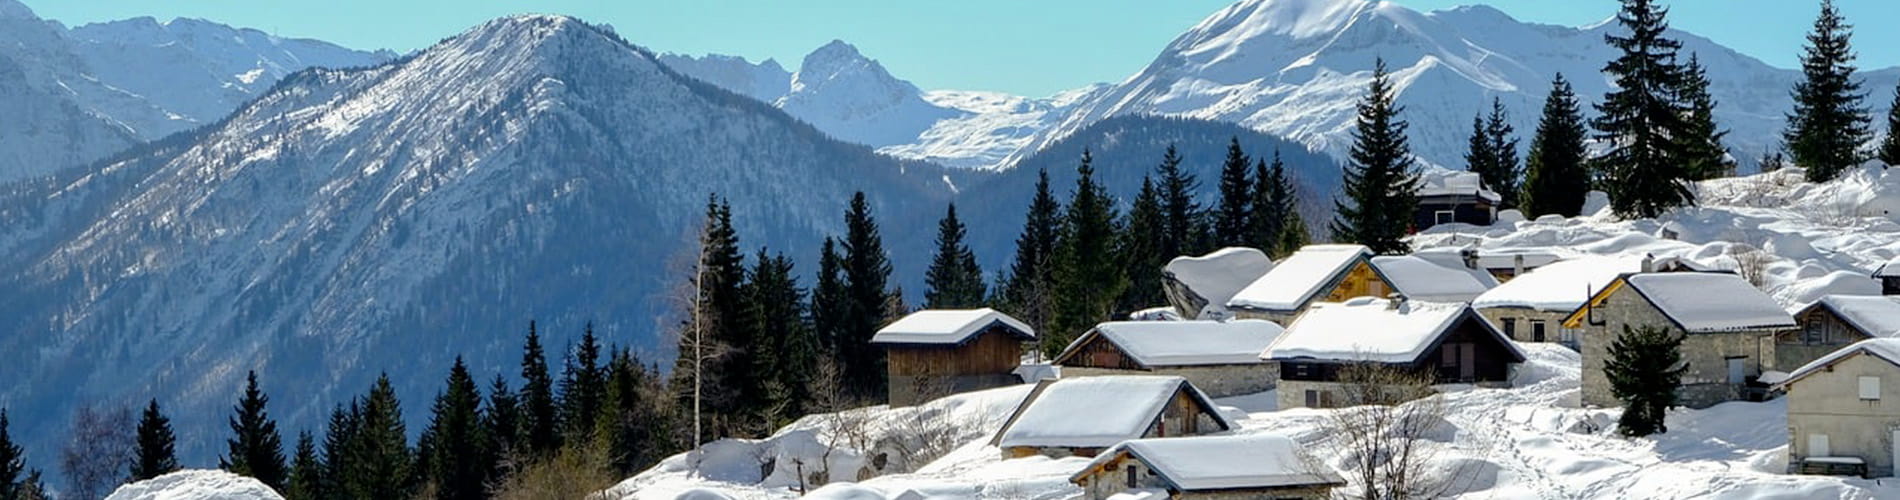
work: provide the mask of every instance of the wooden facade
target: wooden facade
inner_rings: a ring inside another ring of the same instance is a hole
[[[1317,296],[1316,301],[1329,302],[1341,302],[1358,297],[1373,297],[1386,298],[1395,291],[1395,287],[1374,269],[1369,259],[1361,258],[1333,283],[1324,295]]]
[[[1483,319],[1473,314],[1466,314],[1430,348],[1419,359],[1398,365],[1412,371],[1431,374],[1436,383],[1480,383],[1505,382],[1509,380],[1511,364],[1522,361],[1496,336],[1488,331]],[[1337,382],[1339,370],[1344,364],[1334,361],[1316,360],[1312,361],[1282,361],[1280,375],[1282,380],[1325,382]]]
[[[1472,194],[1459,195],[1445,195],[1423,196],[1419,198],[1413,224],[1414,229],[1421,231],[1442,223],[1462,223],[1487,227],[1496,221],[1497,208],[1491,201]]]
[[[1177,391],[1140,436],[1132,436],[1128,439],[1178,437],[1201,435],[1229,430],[1210,416],[1220,410],[1201,404],[1183,385],[1183,389]],[[1107,447],[1040,447],[1018,446],[1004,448],[1004,456],[1011,458],[1021,458],[1040,454],[1059,458],[1069,456],[1094,457]]]
[[[883,344],[887,357],[889,403],[896,407],[926,402],[946,395],[1004,386],[1022,382],[1011,372],[1021,364],[1024,338],[1012,329],[1000,323],[989,327],[960,344]]]

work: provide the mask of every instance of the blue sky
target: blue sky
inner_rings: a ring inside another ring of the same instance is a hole
[[[631,41],[663,52],[735,54],[758,60],[770,57],[794,68],[805,53],[836,37],[852,43],[896,74],[925,88],[992,90],[1040,96],[1098,81],[1118,81],[1143,67],[1176,35],[1230,2],[1226,0],[808,0],[702,0],[696,1],[596,0],[22,0],[43,17],[75,24],[140,16],[200,18],[292,36],[318,38],[357,48],[417,49],[492,17],[524,12],[561,13],[612,24]],[[1669,0],[1674,26],[1698,33],[1779,66],[1792,68],[1819,2],[1802,0]],[[1615,12],[1614,0],[1489,0],[1484,2],[1523,20],[1574,26],[1597,22]],[[1900,31],[1864,29],[1855,34],[1862,67],[1900,66]],[[1900,20],[1900,2],[1889,0],[1837,0],[1851,22],[1870,26],[1878,20]],[[1427,11],[1475,2],[1471,0],[1398,0],[1401,4]]]

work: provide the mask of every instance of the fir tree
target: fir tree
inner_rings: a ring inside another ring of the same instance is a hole
[[[342,493],[349,498],[375,500],[405,500],[410,498],[414,476],[411,452],[408,445],[399,401],[386,375],[382,374],[362,401],[360,413],[356,420],[352,438],[346,446],[346,469],[343,476],[346,489]]]
[[[174,449],[175,439],[169,419],[162,414],[154,398],[143,412],[136,431],[137,449],[135,456],[130,465],[129,476],[133,482],[149,479],[180,469]]]
[[[1498,98],[1494,98],[1492,109],[1488,117],[1482,120],[1474,116],[1473,135],[1470,140],[1470,150],[1466,156],[1468,170],[1479,174],[1484,183],[1503,197],[1502,206],[1514,209],[1517,205],[1516,195],[1521,174],[1517,156],[1518,140],[1512,136],[1514,129],[1509,123],[1504,106]]]
[[[937,241],[937,249],[926,275],[925,309],[966,309],[981,306],[987,293],[983,275],[973,252],[964,241],[966,232],[964,224],[958,220],[955,204],[950,204],[943,219],[940,220]]]
[[[1026,322],[1038,332],[1045,331],[1052,316],[1052,299],[1055,263],[1054,258],[1062,219],[1061,206],[1053,195],[1046,171],[1039,171],[1034,195],[1027,210],[1024,227],[1016,241],[1016,251],[1004,292],[1007,308],[1012,315]]]
[[[1695,203],[1687,182],[1691,177],[1682,162],[1684,156],[1678,143],[1670,138],[1686,136],[1683,118],[1691,112],[1675,98],[1682,87],[1683,72],[1675,59],[1680,43],[1666,37],[1666,10],[1653,4],[1653,0],[1623,0],[1617,19],[1628,35],[1605,34],[1605,41],[1621,53],[1602,69],[1614,78],[1614,87],[1597,106],[1599,116],[1593,122],[1598,138],[1610,144],[1610,151],[1594,160],[1603,173],[1613,209],[1618,216],[1652,218],[1673,207]]]
[[[1182,169],[1180,165],[1182,161],[1174,145],[1170,144],[1155,172],[1155,187],[1159,194],[1162,215],[1161,224],[1160,254],[1166,256],[1198,255],[1207,252],[1199,243],[1204,240],[1205,228],[1201,226],[1202,218],[1202,208],[1194,195],[1199,189],[1199,183],[1193,174]]]
[[[748,345],[752,334],[745,326],[744,286],[747,271],[728,202],[714,196],[709,198],[702,243],[704,273],[698,284],[703,311],[697,318],[707,323],[696,327],[703,329],[701,339],[711,339],[712,353],[696,376],[702,377],[701,393],[713,418],[711,439],[730,436],[736,431],[737,418],[759,403],[747,388],[757,386],[756,374],[751,370],[757,350]],[[681,350],[682,355],[690,357],[692,350]],[[586,426],[592,427],[591,412]]]
[[[287,500],[320,500],[326,498],[323,479],[323,466],[318,457],[314,438],[308,431],[300,432],[291,463],[288,485],[284,495]]]
[[[1162,253],[1165,217],[1162,210],[1160,194],[1149,177],[1144,176],[1137,196],[1123,225],[1127,231],[1121,231],[1120,252],[1128,282],[1126,290],[1119,298],[1116,309],[1116,316],[1141,309],[1167,303],[1163,294],[1162,269],[1172,256]]]
[[[649,386],[646,372],[629,351],[616,351],[609,363],[605,408],[600,425],[604,447],[607,451],[611,469],[621,475],[631,474],[656,462],[659,457],[653,450],[658,449],[654,423],[658,418],[647,397]]]
[[[23,498],[23,494],[30,483],[25,476],[29,474],[25,467],[23,449],[12,441],[9,429],[9,423],[6,409],[0,407],[0,500],[13,500]]]
[[[444,390],[434,401],[430,423],[424,433],[431,443],[426,461],[429,470],[422,471],[433,485],[438,499],[480,499],[485,497],[485,488],[493,463],[487,430],[483,427],[482,397],[476,383],[459,355],[453,364]]]
[[[755,341],[773,354],[754,366],[769,383],[762,386],[767,398],[766,403],[756,412],[765,426],[761,431],[768,432],[803,414],[813,395],[810,385],[819,362],[818,343],[806,319],[808,315],[804,305],[806,292],[797,282],[793,260],[782,254],[768,256],[762,248],[753,276],[750,300],[753,305],[750,321],[762,336]]]
[[[1054,309],[1050,329],[1041,332],[1043,353],[1053,356],[1076,335],[1098,323],[1111,319],[1116,300],[1125,289],[1127,281],[1116,255],[1118,226],[1115,201],[1103,186],[1095,182],[1091,154],[1085,148],[1078,169],[1079,176],[1064,217],[1055,257]]]
[[[1705,71],[1695,54],[1691,54],[1691,60],[1683,67],[1682,86],[1678,94],[1690,111],[1684,118],[1682,135],[1675,137],[1688,178],[1692,180],[1704,180],[1733,175],[1735,166],[1722,142],[1727,133],[1716,124],[1714,113],[1716,104],[1708,89],[1710,84]]]
[[[1253,188],[1248,176],[1252,162],[1241,148],[1237,137],[1232,137],[1227,150],[1227,154],[1223,162],[1218,186],[1220,197],[1212,225],[1217,247],[1243,246],[1250,244],[1249,217],[1252,210]]]
[[[869,343],[876,332],[890,318],[893,295],[888,286],[892,266],[884,251],[878,226],[873,218],[868,201],[862,191],[854,194],[845,218],[847,233],[843,243],[843,275],[845,279],[846,302],[840,351],[847,354],[843,366],[845,382],[853,393],[874,400],[884,399],[887,388],[884,350]]]
[[[1619,433],[1634,437],[1666,432],[1665,418],[1666,410],[1676,405],[1676,390],[1686,366],[1682,362],[1680,347],[1683,339],[1662,328],[1646,326],[1634,329],[1626,325],[1610,346],[1604,370],[1614,396],[1623,402],[1625,409],[1619,421]]]
[[[360,401],[352,400],[347,408],[339,403],[332,411],[324,439],[323,452],[323,474],[322,489],[325,499],[338,499],[347,498],[352,484],[352,475],[356,469],[351,462],[358,439],[361,417]]]
[[[835,239],[826,236],[821,249],[818,271],[811,297],[810,313],[813,333],[820,351],[828,356],[835,357],[838,350],[840,331],[844,315],[845,291],[842,270],[843,257],[838,253]]]
[[[586,443],[593,439],[594,425],[602,404],[604,387],[604,376],[600,362],[601,349],[590,322],[585,327],[581,341],[570,358],[560,384],[560,405],[563,442]]]
[[[1491,177],[1495,175],[1493,163],[1497,160],[1497,156],[1487,133],[1482,115],[1473,115],[1470,134],[1467,139],[1467,151],[1464,155],[1467,171],[1479,174],[1486,184],[1491,184]]]
[[[1580,214],[1591,184],[1590,173],[1585,162],[1587,133],[1577,100],[1570,85],[1560,73],[1552,80],[1552,87],[1544,103],[1541,117],[1530,147],[1522,197],[1520,201],[1523,213],[1530,218],[1550,214],[1572,217]]]
[[[496,466],[520,452],[524,443],[522,439],[522,425],[523,417],[518,396],[512,391],[504,377],[497,374],[491,383],[488,399],[487,411],[484,415],[483,427],[488,431],[489,449],[493,451]]]
[[[528,335],[525,342],[522,363],[523,386],[520,395],[522,428],[525,447],[523,451],[534,457],[547,457],[561,446],[559,415],[553,391],[553,382],[536,327],[535,322],[530,321]]]
[[[1286,221],[1287,212],[1293,209],[1289,180],[1286,176],[1285,167],[1280,153],[1276,148],[1271,164],[1263,160],[1256,162],[1253,191],[1254,195],[1253,210],[1250,216],[1251,235],[1249,246],[1271,253],[1277,244]]]
[[[1889,167],[1900,165],[1900,85],[1896,85],[1893,103],[1887,118],[1888,126],[1886,135],[1878,150],[1878,158]]]
[[[1284,224],[1284,229],[1281,233],[1272,254],[1278,257],[1290,255],[1310,243],[1310,231],[1298,209],[1288,210],[1286,220]]]
[[[1412,162],[1406,135],[1407,123],[1397,117],[1402,110],[1393,102],[1394,94],[1382,59],[1375,61],[1375,71],[1367,94],[1358,105],[1354,142],[1343,178],[1344,192],[1350,203],[1335,201],[1337,216],[1331,228],[1335,240],[1362,244],[1379,254],[1398,254],[1408,252],[1410,246],[1401,239],[1410,232],[1420,181],[1411,170]]]
[[[229,454],[220,459],[220,468],[236,474],[252,477],[276,490],[282,490],[286,484],[287,472],[279,434],[274,421],[269,416],[266,409],[269,399],[259,388],[255,371],[250,371],[245,390],[228,423],[235,437],[227,441]]]
[[[1858,149],[1871,138],[1868,111],[1862,103],[1861,83],[1853,79],[1855,57],[1850,42],[1852,27],[1845,22],[1831,0],[1822,0],[1819,14],[1810,33],[1802,60],[1803,79],[1793,90],[1794,109],[1788,116],[1783,136],[1795,164],[1806,169],[1809,182],[1823,182],[1834,179],[1847,169],[1859,164],[1865,158]]]

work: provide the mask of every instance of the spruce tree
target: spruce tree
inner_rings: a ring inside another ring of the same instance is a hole
[[[1788,116],[1783,138],[1795,164],[1804,168],[1809,182],[1824,182],[1836,178],[1844,171],[1859,164],[1864,157],[1859,148],[1871,138],[1869,110],[1862,104],[1864,96],[1860,91],[1861,83],[1853,79],[1855,55],[1851,48],[1852,27],[1845,22],[1831,0],[1822,0],[1820,12],[1809,35],[1802,60],[1803,79],[1793,90],[1794,109]]]
[[[1280,153],[1276,148],[1270,165],[1264,160],[1256,161],[1253,191],[1254,195],[1253,210],[1250,216],[1251,237],[1248,246],[1271,253],[1277,244],[1285,225],[1287,212],[1293,208],[1289,180],[1286,176],[1285,166]]]
[[[559,415],[553,391],[553,382],[534,320],[530,321],[521,364],[523,383],[520,397],[524,452],[533,457],[548,457],[561,447]]]
[[[846,304],[840,350],[848,354],[843,368],[845,381],[855,394],[874,400],[884,400],[887,389],[885,352],[869,341],[891,316],[891,303],[894,296],[888,286],[892,266],[884,250],[878,228],[864,193],[858,192],[853,195],[845,220],[847,231],[843,244],[843,274],[845,278]]]
[[[1900,166],[1900,85],[1897,85],[1894,94],[1894,99],[1887,118],[1888,126],[1886,135],[1878,150],[1878,157],[1887,167]]]
[[[522,432],[522,422],[523,418],[518,397],[511,389],[503,376],[497,374],[491,383],[483,426],[489,433],[489,449],[493,451],[494,465],[498,465],[514,456],[523,449]]]
[[[347,407],[341,404],[334,407],[329,420],[323,444],[323,478],[321,488],[326,499],[348,498],[348,494],[352,485],[356,468],[351,461],[357,444],[361,418],[360,400],[353,399]]]
[[[601,347],[590,323],[586,324],[580,344],[575,348],[564,371],[560,386],[560,418],[563,425],[562,438],[564,442],[577,443],[587,443],[593,439],[594,425],[602,404],[604,387],[604,376],[600,362]]]
[[[810,309],[813,333],[821,351],[835,360],[838,355],[846,300],[845,282],[842,274],[843,258],[837,249],[836,240],[826,236],[821,249],[818,272],[812,293]]]
[[[292,459],[289,480],[284,496],[288,500],[320,500],[327,497],[323,488],[323,466],[318,457],[314,438],[308,431],[300,432]]]
[[[236,474],[252,477],[276,490],[283,491],[287,477],[287,469],[279,435],[275,423],[267,413],[268,396],[259,389],[255,370],[248,373],[245,391],[228,422],[234,437],[228,440],[228,454],[220,460],[220,468]]]
[[[1735,166],[1722,142],[1728,132],[1720,129],[1715,120],[1714,111],[1716,104],[1708,89],[1710,84],[1704,68],[1695,54],[1691,54],[1690,60],[1683,68],[1682,87],[1678,92],[1679,97],[1689,109],[1689,113],[1684,117],[1681,135],[1675,137],[1689,180],[1704,180],[1733,175]]]
[[[1409,245],[1402,239],[1410,232],[1412,217],[1417,205],[1417,194],[1421,181],[1411,170],[1412,161],[1406,137],[1407,123],[1397,116],[1403,110],[1393,102],[1395,97],[1383,59],[1375,60],[1375,69],[1367,94],[1358,105],[1354,141],[1343,177],[1343,188],[1347,201],[1335,201],[1337,215],[1330,228],[1335,240],[1361,244],[1380,254],[1401,254],[1409,251]]]
[[[608,364],[607,398],[601,422],[603,448],[607,451],[610,468],[617,474],[628,475],[650,466],[665,454],[658,442],[660,438],[657,412],[648,397],[652,383],[647,372],[630,352],[619,349]]]
[[[1118,228],[1115,201],[1103,186],[1095,182],[1091,153],[1085,149],[1078,167],[1078,180],[1065,213],[1054,260],[1056,265],[1053,301],[1053,316],[1048,330],[1040,332],[1044,354],[1053,356],[1077,335],[1098,323],[1111,319],[1116,300],[1128,284],[1116,254]]]
[[[1518,204],[1517,196],[1522,172],[1517,155],[1518,139],[1513,136],[1515,130],[1509,123],[1505,108],[1499,99],[1494,97],[1491,113],[1485,122],[1484,135],[1487,144],[1486,148],[1492,156],[1485,164],[1487,169],[1480,173],[1485,184],[1501,195],[1503,208],[1516,208]]]
[[[399,401],[387,375],[382,374],[362,401],[360,415],[356,420],[354,434],[346,449],[348,469],[344,473],[346,497],[373,500],[405,500],[411,497],[414,475],[411,451],[408,445]]]
[[[23,449],[12,441],[9,429],[9,422],[6,408],[0,408],[0,500],[12,500],[22,498],[26,487],[29,484],[24,476],[28,474],[25,466]]]
[[[973,252],[965,242],[966,227],[957,217],[955,204],[950,204],[944,217],[940,220],[937,240],[937,249],[926,275],[925,309],[965,309],[979,307],[983,302],[987,293],[983,275]]]
[[[1591,183],[1589,168],[1585,163],[1587,134],[1579,106],[1570,84],[1560,73],[1552,80],[1552,87],[1544,103],[1541,117],[1530,147],[1520,207],[1526,216],[1532,218],[1550,214],[1572,217],[1580,214]]]
[[[174,450],[175,439],[169,419],[162,414],[156,400],[152,399],[142,414],[136,432],[137,451],[129,467],[129,479],[134,482],[152,478],[181,469]]]
[[[710,438],[732,436],[736,416],[747,412],[759,403],[746,388],[759,384],[750,368],[754,363],[752,357],[760,353],[748,345],[752,335],[744,325],[744,289],[747,270],[728,201],[715,197],[709,198],[702,243],[704,272],[699,295],[703,301],[704,338],[710,338],[716,355],[707,360],[698,376],[704,377],[701,390],[715,423]],[[593,420],[590,416],[585,426],[591,427]]]
[[[1617,19],[1628,34],[1605,34],[1605,41],[1621,53],[1603,68],[1603,72],[1613,77],[1615,84],[1597,107],[1599,116],[1592,122],[1598,133],[1596,137],[1610,144],[1610,150],[1594,161],[1603,174],[1613,209],[1618,216],[1652,218],[1670,208],[1694,203],[1680,146],[1670,138],[1685,136],[1684,118],[1691,112],[1675,98],[1682,87],[1683,72],[1675,57],[1682,44],[1666,37],[1666,11],[1649,0],[1623,0]]]
[[[1304,221],[1303,217],[1298,209],[1288,210],[1284,228],[1271,254],[1277,257],[1282,257],[1290,255],[1310,243],[1310,230]]]
[[[1212,225],[1217,247],[1244,246],[1250,244],[1249,222],[1253,198],[1253,188],[1248,175],[1252,162],[1242,149],[1236,137],[1231,137],[1221,169],[1218,189],[1220,197]]]
[[[429,425],[423,434],[431,439],[430,454],[425,458],[429,470],[422,471],[433,485],[437,499],[480,499],[485,497],[486,486],[493,463],[488,432],[483,426],[482,397],[476,383],[460,356],[457,356],[445,384],[447,388],[435,398]]]
[[[1494,175],[1495,163],[1497,156],[1487,133],[1482,115],[1474,115],[1472,119],[1471,132],[1467,139],[1467,151],[1464,155],[1467,171],[1480,174],[1486,184],[1490,184]]]
[[[1162,281],[1162,269],[1173,256],[1162,253],[1165,217],[1159,192],[1150,178],[1144,176],[1137,196],[1122,226],[1127,229],[1121,232],[1119,252],[1124,266],[1123,273],[1127,276],[1128,286],[1117,302],[1116,316],[1149,307],[1166,304]]]
[[[1055,249],[1058,242],[1062,217],[1061,206],[1053,194],[1046,170],[1039,171],[1034,195],[1027,210],[1024,227],[1016,241],[1016,250],[1004,294],[1008,312],[1027,323],[1038,332],[1045,331],[1053,314],[1052,309]]]
[[[1199,182],[1192,173],[1181,168],[1182,160],[1174,145],[1170,144],[1155,172],[1155,188],[1159,193],[1162,216],[1159,254],[1170,257],[1201,254],[1207,251],[1199,243],[1205,239],[1201,206],[1195,197],[1199,187]]]
[[[762,403],[752,409],[751,415],[758,433],[767,433],[803,414],[802,410],[812,396],[809,386],[818,363],[817,343],[806,320],[805,291],[798,285],[792,260],[784,255],[770,255],[761,248],[748,285],[748,323],[758,336],[752,341],[765,355],[755,357],[753,368],[760,382],[751,390],[757,393]]]
[[[1644,436],[1667,431],[1665,420],[1666,410],[1676,405],[1676,390],[1686,369],[1680,349],[1683,339],[1664,328],[1644,326],[1635,329],[1626,325],[1610,345],[1604,371],[1611,385],[1612,394],[1624,403],[1624,411],[1619,420],[1619,432],[1626,436]]]

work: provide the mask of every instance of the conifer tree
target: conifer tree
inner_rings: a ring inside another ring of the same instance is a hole
[[[351,498],[374,500],[405,500],[410,498],[415,476],[399,401],[387,375],[382,374],[362,401],[360,416],[356,420],[352,438],[346,449],[348,467],[343,476],[346,486],[344,494]]]
[[[1149,307],[1166,304],[1162,282],[1162,269],[1173,256],[1162,253],[1165,217],[1161,205],[1160,193],[1150,178],[1144,176],[1137,196],[1123,225],[1127,229],[1121,232],[1119,251],[1128,281],[1128,286],[1117,302],[1115,316]]]
[[[1648,326],[1633,328],[1626,325],[1609,347],[1605,370],[1613,395],[1624,403],[1625,409],[1619,421],[1619,433],[1634,437],[1666,432],[1665,411],[1676,404],[1676,391],[1686,367],[1683,363],[1680,348],[1683,338],[1675,335],[1666,329]]]
[[[361,412],[360,400],[353,399],[347,407],[339,403],[332,411],[324,439],[323,452],[323,478],[321,488],[325,499],[335,499],[346,498],[352,485],[352,475],[356,469],[351,461],[358,441],[357,435],[360,428]]]
[[[1695,203],[1688,185],[1690,174],[1682,163],[1684,156],[1679,144],[1670,138],[1686,136],[1684,118],[1691,111],[1675,98],[1682,88],[1683,72],[1675,57],[1682,44],[1666,37],[1666,10],[1649,0],[1623,0],[1617,19],[1628,34],[1605,34],[1605,41],[1621,53],[1602,69],[1614,79],[1614,87],[1597,106],[1598,116],[1593,122],[1598,138],[1610,144],[1610,150],[1594,161],[1603,174],[1613,209],[1618,216],[1652,218],[1673,207]]]
[[[818,344],[806,319],[805,292],[797,281],[793,261],[783,254],[769,255],[761,248],[750,282],[748,296],[751,307],[748,320],[759,336],[754,342],[771,354],[757,358],[753,368],[764,382],[756,390],[761,393],[763,404],[753,410],[754,416],[762,427],[759,432],[768,432],[803,414],[804,406],[812,399],[811,382],[819,361]]]
[[[1254,199],[1250,225],[1252,234],[1248,245],[1269,253],[1273,252],[1285,227],[1287,212],[1293,209],[1293,204],[1290,180],[1286,177],[1285,166],[1280,153],[1276,148],[1270,164],[1263,160],[1257,161],[1254,176]]]
[[[1518,140],[1512,136],[1515,129],[1509,124],[1505,109],[1500,100],[1494,97],[1493,105],[1489,116],[1481,122],[1474,116],[1474,134],[1471,140],[1471,149],[1467,154],[1468,170],[1478,173],[1486,185],[1503,196],[1502,205],[1507,208],[1517,208],[1516,194],[1522,173],[1518,164],[1517,151]]]
[[[323,466],[318,457],[313,437],[308,431],[300,432],[292,459],[288,484],[284,495],[287,500],[320,500],[327,497],[323,488]]]
[[[1483,178],[1485,183],[1489,184],[1493,175],[1494,163],[1497,158],[1486,130],[1482,115],[1474,115],[1472,119],[1471,132],[1467,139],[1467,151],[1464,155],[1467,171],[1477,173]]]
[[[489,445],[497,466],[522,450],[522,415],[518,396],[512,391],[504,377],[497,374],[491,383],[487,406],[482,427],[488,431]]]
[[[487,483],[493,464],[488,433],[483,424],[482,398],[478,386],[458,355],[446,381],[446,388],[434,401],[430,422],[424,434],[431,443],[426,461],[429,470],[422,471],[433,485],[438,500],[480,499],[485,497]]]
[[[286,484],[287,469],[279,435],[274,421],[269,417],[266,407],[270,398],[259,389],[255,370],[248,373],[246,388],[228,423],[234,436],[228,440],[228,454],[220,460],[220,468],[236,474],[252,477],[276,490],[282,490]]]
[[[1127,282],[1116,253],[1118,227],[1115,201],[1103,186],[1095,182],[1091,153],[1085,149],[1078,167],[1079,176],[1064,217],[1055,256],[1054,310],[1049,330],[1039,332],[1044,353],[1053,356],[1077,335],[1098,323],[1111,319],[1116,300],[1125,289]]]
[[[1570,84],[1558,73],[1552,81],[1552,87],[1544,103],[1541,117],[1530,147],[1522,196],[1520,200],[1522,211],[1529,218],[1550,214],[1572,217],[1580,215],[1591,182],[1589,169],[1585,162],[1587,134],[1579,106]]]
[[[1306,224],[1299,210],[1296,208],[1288,211],[1283,230],[1280,234],[1272,253],[1276,257],[1282,257],[1290,255],[1310,243],[1310,230]]]
[[[618,474],[627,475],[649,466],[657,461],[660,456],[656,429],[657,413],[648,398],[650,384],[647,373],[629,351],[619,350],[613,355],[608,367],[606,402],[600,425],[604,447],[607,451],[610,468]]]
[[[1403,109],[1394,103],[1394,95],[1384,63],[1382,59],[1375,61],[1375,70],[1367,94],[1358,105],[1354,141],[1343,177],[1343,190],[1349,202],[1335,201],[1337,215],[1330,228],[1335,240],[1361,244],[1380,254],[1399,254],[1409,251],[1409,245],[1401,239],[1409,233],[1417,203],[1417,193],[1421,180],[1411,171],[1412,161],[1406,137],[1407,123],[1397,116]]]
[[[1861,83],[1853,79],[1855,55],[1851,48],[1852,27],[1845,22],[1831,0],[1822,0],[1819,14],[1809,35],[1802,60],[1803,79],[1793,90],[1794,109],[1788,116],[1783,138],[1795,164],[1804,168],[1809,182],[1824,182],[1836,178],[1844,171],[1859,164],[1864,157],[1859,148],[1871,138],[1869,110],[1861,103],[1865,96],[1860,91]]]
[[[1216,247],[1244,246],[1250,244],[1249,218],[1252,210],[1253,188],[1248,175],[1252,162],[1242,149],[1236,137],[1232,137],[1221,170],[1218,189],[1220,194],[1219,204],[1214,214],[1213,226]]]
[[[561,447],[559,416],[553,390],[553,382],[536,327],[535,322],[530,321],[528,335],[525,342],[522,363],[523,386],[520,394],[521,416],[521,425],[525,447],[523,451],[534,457],[547,457]]]
[[[814,336],[818,341],[818,348],[828,356],[834,357],[838,354],[844,314],[845,294],[844,279],[842,274],[843,256],[838,252],[835,239],[827,236],[822,245],[817,276],[812,294],[810,311]]]
[[[1900,85],[1897,85],[1894,94],[1894,100],[1887,118],[1888,126],[1886,135],[1878,150],[1878,157],[1887,167],[1900,166]]]
[[[0,408],[0,500],[9,500],[20,499],[31,483],[28,477],[29,473],[25,466],[23,449],[12,441],[9,429],[9,423],[6,408]]]
[[[1704,180],[1733,175],[1735,166],[1722,142],[1728,132],[1720,129],[1715,120],[1714,111],[1716,104],[1708,89],[1710,84],[1704,68],[1695,54],[1691,54],[1690,62],[1683,66],[1682,87],[1677,93],[1690,112],[1684,117],[1682,135],[1674,137],[1682,154],[1683,166],[1690,180]]]
[[[983,275],[974,253],[964,241],[966,232],[965,226],[957,217],[955,204],[950,204],[943,219],[940,220],[937,241],[937,249],[926,275],[925,309],[965,309],[979,307],[983,302],[987,293]]]
[[[581,342],[570,356],[560,384],[560,418],[563,425],[562,438],[564,442],[587,443],[593,439],[594,426],[602,404],[604,387],[604,376],[600,362],[601,348],[590,321],[585,327]]]
[[[149,479],[181,469],[175,455],[175,439],[169,419],[162,414],[156,400],[152,399],[142,414],[136,432],[137,451],[130,465],[129,476],[133,482]]]
[[[885,354],[882,349],[870,344],[871,339],[890,317],[893,294],[887,285],[893,267],[884,251],[878,226],[873,217],[868,201],[862,192],[856,192],[845,218],[847,233],[843,243],[843,275],[845,279],[846,303],[841,351],[848,354],[843,365],[845,381],[855,394],[874,400],[883,400],[887,392]]]
[[[1045,331],[1052,316],[1052,304],[1056,246],[1058,241],[1062,217],[1061,206],[1053,195],[1046,169],[1038,172],[1035,193],[1027,210],[1024,227],[1016,241],[1016,250],[1004,294],[1008,312],[1027,323],[1038,332]]]
[[[1155,172],[1155,188],[1159,194],[1162,216],[1159,254],[1170,257],[1201,254],[1207,251],[1199,243],[1205,239],[1201,206],[1195,197],[1200,184],[1193,174],[1181,168],[1182,160],[1174,145],[1170,144]]]

